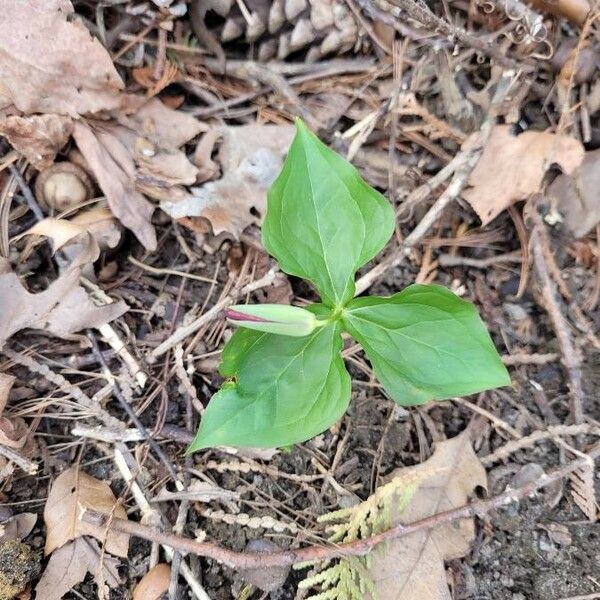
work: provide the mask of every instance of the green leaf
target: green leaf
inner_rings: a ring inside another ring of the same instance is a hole
[[[223,350],[223,358],[220,371],[223,375],[235,379],[225,383],[222,389],[212,397],[203,416],[200,429],[188,452],[214,446],[259,447],[278,447],[304,441],[323,431],[342,416],[348,405],[350,397],[350,378],[341,358],[341,326],[338,322],[329,324],[303,338],[284,336],[245,329],[238,329]]]
[[[354,275],[357,269],[376,256],[392,235],[395,221],[393,209],[384,197],[365,183],[353,166],[325,145],[298,120],[296,124],[297,131],[281,172],[269,191],[267,212],[262,230],[263,243],[268,252],[277,259],[283,272],[309,280],[315,285],[325,304],[332,306],[342,306],[355,295]]]
[[[393,399],[402,405],[415,405],[434,399],[439,400],[473,393],[510,384],[510,378],[475,307],[441,286],[413,285],[399,293],[387,298],[370,297],[354,299],[344,313],[344,322],[348,331],[363,347],[379,380]]]

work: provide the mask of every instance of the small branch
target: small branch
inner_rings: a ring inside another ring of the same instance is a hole
[[[482,259],[460,256],[456,256],[448,254],[443,254],[437,257],[438,264],[442,267],[446,267],[465,266],[475,268],[485,269],[498,264],[502,264],[521,263],[523,259],[520,251],[515,251]]]
[[[464,29],[447,22],[433,13],[426,3],[422,0],[373,0],[374,4],[381,10],[391,13],[397,19],[405,19],[401,11],[405,12],[408,16],[422,25],[429,31],[458,40],[464,44],[494,59],[497,64],[506,68],[514,68],[517,62],[506,56],[505,52],[500,48],[491,44],[488,40],[479,38],[469,33]]]
[[[575,424],[580,424],[584,421],[583,402],[584,394],[582,382],[581,365],[579,354],[572,341],[567,322],[560,308],[556,287],[550,276],[543,249],[545,230],[545,226],[541,217],[534,206],[530,214],[533,225],[530,239],[535,270],[541,285],[545,308],[549,316],[558,339],[562,356],[562,362],[567,372],[569,384],[571,416]]]
[[[164,465],[172,479],[177,483],[178,479],[175,469],[161,448],[153,437],[149,433],[123,394],[117,380],[112,374],[100,350],[95,334],[90,330],[88,330],[88,337],[91,341],[93,352],[97,357],[102,369],[106,381],[112,385],[113,389],[113,394],[117,399],[123,409],[150,446],[155,454]]]
[[[205,313],[189,324],[180,327],[168,338],[152,351],[148,359],[150,363],[154,362],[169,350],[208,323],[216,319],[221,312],[237,301],[237,299],[258,289],[271,285],[275,277],[275,272],[271,269],[265,276],[236,290],[232,290],[228,295],[224,297]]]
[[[544,430],[537,431],[523,438],[511,441],[497,449],[492,453],[485,456],[480,459],[485,466],[507,458],[512,454],[520,450],[531,446],[541,441],[548,439],[554,439],[560,436],[572,436],[586,434],[590,434],[600,436],[600,427],[585,424],[579,425],[561,425],[551,426]]]
[[[529,354],[515,353],[517,354],[505,355],[502,356],[502,363],[508,366],[521,365],[542,365],[559,360],[561,356],[557,353],[533,354]]]
[[[15,450],[7,446],[0,444],[0,455],[16,464],[19,468],[30,475],[35,475],[38,471],[38,465]]]
[[[86,522],[102,526],[174,548],[184,553],[190,553],[214,559],[234,569],[251,569],[290,566],[297,563],[311,561],[319,561],[347,556],[366,555],[375,546],[385,541],[399,539],[419,531],[425,531],[456,520],[477,516],[481,517],[493,509],[499,508],[526,497],[589,464],[589,461],[600,456],[600,443],[591,449],[588,454],[557,469],[524,486],[510,490],[487,500],[477,500],[463,506],[433,515],[409,524],[398,524],[380,533],[363,540],[358,540],[334,546],[315,545],[295,550],[288,550],[271,553],[252,553],[236,552],[209,542],[200,542],[187,538],[162,532],[135,522],[113,518],[110,522],[107,516],[99,512],[88,510],[83,513],[81,517]]]
[[[435,223],[446,207],[456,199],[466,185],[473,170],[478,162],[496,121],[496,109],[504,100],[515,78],[515,73],[511,70],[506,70],[497,86],[488,114],[478,133],[478,138],[470,143],[467,150],[462,151],[452,162],[456,162],[453,179],[445,190],[419,223],[405,239],[398,249],[392,253],[356,282],[356,295],[360,294],[368,289],[372,284],[389,270],[398,266],[410,252],[412,248],[420,241]]]

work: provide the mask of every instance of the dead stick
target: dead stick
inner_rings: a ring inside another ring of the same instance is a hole
[[[218,302],[210,309],[191,323],[180,327],[168,338],[152,351],[147,362],[152,362],[189,336],[197,331],[203,326],[217,318],[223,310],[227,308],[241,297],[263,287],[266,287],[272,284],[275,277],[275,272],[271,269],[265,276],[238,289],[233,290]]]
[[[375,546],[386,541],[398,539],[420,531],[429,530],[454,520],[486,515],[490,510],[501,507],[526,497],[540,489],[562,479],[578,469],[588,465],[590,461],[600,456],[600,443],[591,449],[585,456],[543,475],[537,480],[524,486],[506,491],[498,496],[485,500],[477,500],[457,508],[441,512],[409,524],[398,524],[380,533],[363,540],[358,540],[334,546],[315,545],[295,550],[288,550],[266,554],[238,552],[224,548],[214,543],[197,541],[177,535],[161,532],[156,529],[131,521],[114,518],[109,521],[109,516],[88,509],[80,516],[86,522],[169,546],[183,552],[211,558],[235,569],[249,569],[290,566],[298,563],[310,561],[319,561],[347,556],[365,555]]]
[[[482,153],[496,121],[495,111],[505,98],[515,77],[515,73],[511,70],[506,70],[497,86],[488,114],[479,132],[477,143],[471,143],[470,147],[454,159],[458,163],[455,170],[453,179],[443,193],[433,205],[419,223],[405,239],[398,249],[383,260],[356,282],[356,294],[362,293],[387,271],[399,265],[409,253],[412,248],[420,241],[435,223],[446,207],[456,199],[465,186]]]
[[[488,40],[479,38],[471,34],[461,27],[456,26],[447,22],[433,13],[427,4],[422,0],[372,0],[379,9],[392,14],[397,19],[403,19],[399,9],[405,12],[408,16],[424,26],[427,30],[455,39],[495,60],[498,65],[514,68],[517,64],[515,60],[507,56],[501,48],[492,44]]]
[[[580,424],[584,421],[583,402],[584,393],[582,384],[581,365],[579,354],[572,341],[566,320],[560,309],[556,287],[550,276],[544,255],[542,237],[545,232],[545,226],[541,217],[534,206],[531,212],[531,218],[534,224],[530,240],[535,270],[540,282],[545,303],[545,308],[549,316],[560,345],[562,361],[568,376],[570,396],[570,408],[571,416],[575,424]]]

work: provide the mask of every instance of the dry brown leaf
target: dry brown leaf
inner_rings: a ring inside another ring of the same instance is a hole
[[[237,127],[222,127],[217,134],[209,132],[211,140],[222,138],[218,156],[223,175],[220,180],[207,182],[203,186],[191,189],[193,195],[176,201],[166,200],[161,203],[161,208],[174,218],[193,217],[203,217],[211,223],[215,235],[226,231],[237,238],[248,225],[260,222],[265,213],[267,191],[279,172],[294,133],[293,127],[286,125],[249,125]],[[204,162],[209,165],[208,153],[212,150],[209,143],[204,149],[206,156]]]
[[[464,556],[469,550],[475,534],[474,519],[461,519],[432,529],[420,531],[379,545],[371,554],[369,571],[379,598],[390,600],[451,600],[451,595],[447,585],[444,561]],[[423,475],[422,481],[405,510],[399,514],[392,511],[392,523],[409,523],[464,504],[476,486],[486,487],[486,472],[473,450],[467,432],[438,444],[431,458],[419,465],[400,469],[391,474],[389,479],[418,472]]]
[[[107,199],[110,209],[123,225],[132,231],[147,250],[155,250],[157,245],[156,234],[151,222],[151,217],[155,207],[140,193],[135,188],[135,165],[127,149],[115,138],[105,131],[95,131],[87,124],[79,122],[75,124],[74,137],[78,147],[91,169]]]
[[[21,418],[8,418],[0,415],[0,444],[15,449],[19,449],[23,448],[27,440],[29,429],[25,421]]]
[[[123,315],[129,309],[123,300],[102,306],[96,306],[82,286],[76,286],[63,296],[58,304],[47,316],[41,328],[50,333],[59,337],[67,337],[76,332],[91,328],[97,328]]]
[[[157,144],[166,148],[174,149],[178,148],[192,139],[200,133],[208,130],[208,126],[191,115],[182,111],[174,110],[170,108],[157,99],[148,100],[144,97],[132,96],[134,102],[138,105],[134,113],[128,117],[137,126],[133,128],[138,130],[140,135],[144,135]]]
[[[124,86],[107,51],[79,20],[72,18],[74,11],[70,0],[3,0],[0,16],[0,109],[12,104],[25,113],[53,113],[73,116],[116,108],[119,102],[119,91]]]
[[[99,248],[96,242],[89,232],[81,225],[65,219],[46,218],[40,221],[19,236],[15,238],[15,240],[27,235],[37,235],[51,239],[54,253],[56,252],[71,242],[75,242],[75,238],[80,238],[79,243],[80,250],[73,266],[78,266],[95,261],[99,255]]]
[[[480,159],[467,182],[471,187],[463,191],[463,196],[471,205],[485,226],[504,210],[517,201],[527,199],[530,195],[539,191],[545,173],[554,163],[559,165],[565,173],[571,173],[580,165],[584,157],[584,149],[579,141],[571,137],[544,132],[529,131],[515,137],[511,132],[511,128],[508,124],[495,127]]]
[[[121,583],[117,569],[117,562],[115,558],[107,555],[101,556],[100,547],[94,539],[86,537],[80,537],[54,551],[35,589],[36,593],[36,600],[60,600],[76,585],[84,580],[88,572],[92,574],[98,583],[98,573],[99,565],[102,564],[102,584],[106,583],[112,588],[118,588]]]
[[[25,512],[14,515],[1,523],[0,524],[0,543],[9,540],[16,540],[21,541],[31,533],[37,521],[37,514]]]
[[[110,530],[81,520],[81,510],[88,509],[123,519],[128,519],[125,510],[116,500],[108,484],[82,472],[72,466],[62,473],[52,484],[44,511],[44,518],[47,530],[45,550],[46,555],[70,541],[84,535],[91,535],[103,543],[107,552],[124,558],[128,556],[129,535]]]
[[[18,276],[11,270],[10,265],[5,259],[0,258],[0,304],[3,308],[0,314],[0,348],[4,345],[5,341],[19,330],[29,327],[43,329],[48,316],[66,294],[77,285],[80,274],[78,269],[70,270],[56,280],[44,291],[36,294],[32,294],[24,288]]]
[[[600,202],[598,198],[598,191],[600,187],[600,150],[587,152],[581,166],[569,175],[559,175],[548,188],[547,196],[552,206],[561,213],[567,227],[575,238],[580,238],[588,234],[600,220]]]
[[[153,146],[149,153],[141,137],[135,145],[134,156],[138,169],[137,178],[145,187],[152,185],[159,188],[164,187],[168,188],[179,185],[190,185],[196,182],[198,170],[188,159],[184,153],[178,150],[159,149]]]
[[[152,568],[140,581],[135,588],[133,594],[133,600],[160,600],[163,594],[168,591],[170,581],[171,567],[164,563],[159,563]]]
[[[116,161],[121,164],[134,180],[137,190],[153,198],[161,200],[165,197],[170,197],[171,190],[182,184],[191,184],[196,181],[198,170],[188,159],[184,152],[169,145],[161,139],[160,131],[146,125],[138,124],[131,120],[132,128],[114,124],[103,125],[98,134],[100,141],[112,152]]]
[[[70,219],[71,223],[81,226],[91,234],[93,238],[101,249],[113,249],[117,247],[122,239],[122,228],[109,210],[103,207],[96,207],[79,213],[74,217]]]
[[[2,414],[5,408],[8,401],[10,392],[16,378],[14,376],[8,375],[4,373],[0,373],[0,415]]]
[[[8,261],[0,257],[0,305],[4,308],[0,314],[0,348],[8,338],[21,329],[28,328],[40,329],[61,337],[65,337],[88,327],[97,327],[122,315],[127,309],[127,305],[122,301],[99,307],[92,302],[83,288],[78,285],[81,274],[81,267],[87,265],[97,258],[99,252],[98,247],[91,234],[80,225],[65,220],[51,219],[44,219],[22,235],[34,234],[51,237],[55,251],[62,247],[69,251],[71,244],[77,244],[76,251],[68,268],[43,292],[32,294],[23,286],[19,278],[12,270]]]
[[[13,147],[21,154],[35,167],[39,170],[49,167],[53,162],[57,153],[67,142],[73,130],[72,118],[54,114],[44,114],[25,117],[17,116],[12,116],[0,121],[0,135],[5,136]]]

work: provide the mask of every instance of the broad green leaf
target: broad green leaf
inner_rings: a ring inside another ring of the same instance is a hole
[[[355,295],[354,277],[356,270],[377,255],[392,235],[395,221],[392,207],[382,195],[366,184],[353,166],[325,145],[307,129],[301,121],[297,121],[297,131],[281,172],[269,191],[267,211],[262,230],[263,245],[277,259],[282,269],[289,274],[310,280],[316,287],[325,304],[332,306],[342,306]]]
[[[399,293],[385,298],[369,297],[353,299],[345,312],[344,322],[348,331],[363,347],[381,383],[393,399],[402,405],[415,405],[434,399],[439,400],[473,393],[510,384],[510,378],[475,307],[441,286],[413,285]]]
[[[243,447],[278,447],[304,441],[323,431],[342,416],[348,405],[350,397],[350,378],[341,358],[341,328],[339,322],[329,324],[304,337],[289,337],[242,328],[237,330],[224,349],[220,373],[232,379],[211,399],[203,416],[200,429],[187,452],[220,445]]]

